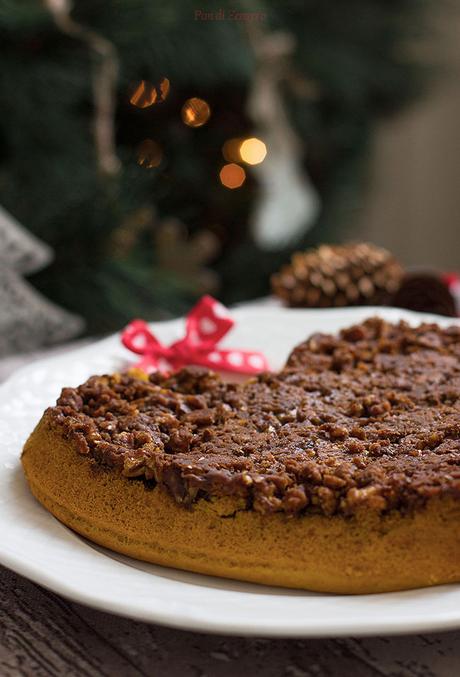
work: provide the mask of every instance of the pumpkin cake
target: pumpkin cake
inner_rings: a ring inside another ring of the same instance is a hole
[[[261,583],[337,593],[365,593],[389,591],[460,581],[460,328],[423,324],[416,328],[372,318],[333,335],[316,334],[294,349],[280,373],[264,373],[241,384],[223,382],[216,374],[200,368],[186,368],[169,377],[156,374],[144,379],[120,374],[92,377],[78,388],[64,388],[55,406],[48,409],[24,447],[22,462],[32,493],[49,511],[70,528],[101,545],[142,560],[196,572]]]

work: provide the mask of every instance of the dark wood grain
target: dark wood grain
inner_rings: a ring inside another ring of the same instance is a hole
[[[312,640],[277,640],[212,636],[164,628],[117,617],[69,602],[5,569],[0,568],[0,677],[33,676],[136,677],[142,676],[167,677],[382,677],[455,677],[460,674],[460,632],[387,638]]]

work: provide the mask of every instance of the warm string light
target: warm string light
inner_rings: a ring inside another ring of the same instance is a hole
[[[265,143],[256,137],[251,137],[242,142],[239,149],[241,160],[250,165],[260,164],[265,158],[267,153],[267,149]]]
[[[246,178],[246,174],[244,169],[240,166],[235,163],[230,163],[223,166],[221,170],[219,175],[222,185],[230,189],[234,189],[238,188],[242,186]]]
[[[167,78],[163,78],[157,85],[155,85],[148,81],[142,80],[138,83],[130,99],[130,103],[134,106],[143,109],[155,104],[164,102],[168,95],[170,90],[170,82]]]
[[[243,140],[242,138],[232,138],[227,140],[224,144],[222,148],[222,153],[225,160],[230,163],[234,162],[237,163],[241,162],[240,150]]]
[[[222,153],[224,158],[229,164],[224,165],[220,173],[220,178],[221,182],[225,187],[233,189],[238,188],[243,184],[246,178],[245,170],[237,163],[245,162],[245,164],[254,165],[261,163],[266,158],[267,150],[265,143],[256,137],[252,137],[247,139],[235,138],[228,139],[224,144],[222,148]]]
[[[261,163],[265,159],[267,152],[266,144],[255,136],[246,139],[234,138],[227,140],[222,149],[223,155],[228,164],[224,165],[219,174],[222,185],[230,189],[240,188],[246,180],[246,172],[238,163],[244,162],[249,165],[255,165]],[[142,109],[164,101],[170,92],[170,81],[164,77],[157,86],[145,80],[139,82],[130,99],[131,104]],[[197,97],[193,97],[186,100],[182,107],[181,116],[185,125],[192,127],[201,127],[209,120],[211,113],[210,105],[204,100]],[[137,161],[139,165],[148,169],[158,167],[161,163],[164,156],[158,143],[151,139],[144,139],[138,148]]]
[[[157,168],[162,163],[163,155],[161,148],[157,142],[149,138],[142,141],[137,150],[137,163],[141,166],[147,169]]]
[[[191,127],[199,127],[203,125],[208,121],[211,114],[211,110],[209,104],[201,98],[194,97],[185,101],[185,102],[182,108],[181,114],[184,124]]]

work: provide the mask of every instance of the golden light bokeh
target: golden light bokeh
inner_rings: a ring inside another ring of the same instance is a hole
[[[238,188],[242,186],[246,178],[246,174],[244,169],[238,165],[234,163],[230,163],[223,166],[221,170],[219,175],[221,183],[226,187],[230,189],[234,189]]]
[[[157,167],[162,163],[163,155],[161,148],[157,142],[149,138],[142,141],[137,150],[137,163],[144,168],[149,169]]]
[[[211,110],[209,104],[202,99],[195,97],[185,100],[181,113],[182,119],[185,124],[191,127],[199,127],[203,125],[208,121],[211,114]]]
[[[162,102],[166,99],[169,94],[170,88],[170,82],[168,78],[164,77],[160,82],[158,87],[160,96],[159,97],[159,101],[157,102]]]
[[[153,85],[152,83],[142,79],[137,85],[130,99],[132,105],[142,109],[146,108],[156,103],[162,103],[168,96],[170,88],[170,81],[166,78],[162,78],[158,85]]]
[[[243,139],[241,138],[229,138],[224,144],[222,148],[222,153],[225,160],[230,163],[235,162],[241,162],[240,149]]]
[[[250,165],[255,165],[260,163],[266,158],[267,150],[265,143],[256,137],[246,139],[242,142],[239,151],[242,160]]]

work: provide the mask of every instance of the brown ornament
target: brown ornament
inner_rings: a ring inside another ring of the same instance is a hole
[[[448,287],[436,273],[426,272],[416,272],[412,273],[408,273],[403,279],[400,287],[388,303],[394,306],[420,312],[428,312],[453,317],[457,316],[457,312],[455,300]]]
[[[271,278],[273,292],[287,304],[292,307],[335,307],[355,305],[380,305],[386,303],[399,288],[404,272],[402,267],[389,251],[368,243],[356,243],[344,245],[322,245],[316,249],[295,253],[292,257],[290,264],[286,265]]]

